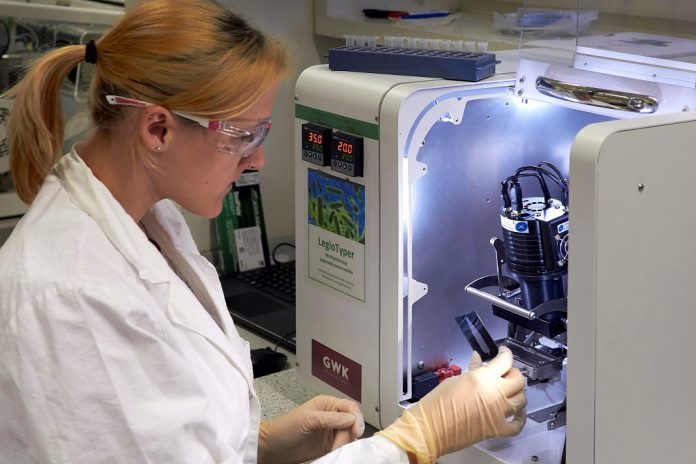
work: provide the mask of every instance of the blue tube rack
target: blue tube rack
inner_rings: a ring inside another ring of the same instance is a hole
[[[491,76],[495,73],[495,66],[498,62],[494,54],[424,49],[402,48],[394,48],[382,46],[373,47],[357,46],[341,46],[329,50],[329,69],[337,71],[347,71],[431,77],[476,82]]]

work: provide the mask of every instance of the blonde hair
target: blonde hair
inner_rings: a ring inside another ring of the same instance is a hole
[[[288,73],[288,56],[279,44],[212,0],[149,0],[132,8],[96,42],[97,60],[90,89],[89,108],[94,126],[105,133],[122,119],[124,107],[108,105],[104,95],[115,94],[149,102],[210,119],[226,119],[245,112]],[[48,52],[32,65],[24,78],[4,96],[16,98],[8,122],[11,170],[18,195],[26,203],[33,201],[43,180],[61,155],[64,125],[59,96],[60,87],[67,74],[85,58],[85,45],[73,45]]]

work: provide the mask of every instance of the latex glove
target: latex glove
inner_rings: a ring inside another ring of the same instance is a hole
[[[357,403],[347,399],[341,399],[320,394],[284,415],[270,421],[260,423],[258,463],[269,464],[301,463],[321,456],[362,436],[365,426],[363,416]]]
[[[467,372],[444,381],[413,406],[404,412],[394,423],[378,433],[392,441],[406,451],[411,461],[420,464],[433,463],[437,457],[453,452],[489,438],[515,435],[521,431],[526,421],[526,397],[524,393],[526,382],[519,370],[512,368],[512,354],[508,348],[501,347],[497,356],[484,367],[478,353],[474,352]]]

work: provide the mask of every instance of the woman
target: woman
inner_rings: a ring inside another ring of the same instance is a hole
[[[240,338],[227,311],[215,269],[198,252],[182,217],[169,199],[196,214],[212,218],[220,213],[223,198],[244,169],[264,166],[263,140],[271,127],[270,116],[278,82],[288,71],[286,54],[275,42],[210,0],[150,0],[133,8],[95,44],[60,48],[42,57],[9,95],[15,99],[9,126],[12,171],[19,196],[31,206],[0,253],[0,463],[206,463],[301,462],[337,449],[321,462],[432,462],[436,456],[488,437],[515,434],[523,424],[524,380],[516,370],[510,370],[511,356],[504,353],[487,367],[477,365],[455,382],[446,382],[378,436],[345,445],[361,435],[364,425],[356,403],[321,395],[275,421],[259,424],[259,404],[254,392],[248,344]],[[89,106],[94,128],[87,139],[62,158],[63,126],[58,91],[68,72],[83,60],[95,64]],[[444,403],[452,403],[445,418],[441,413]]]

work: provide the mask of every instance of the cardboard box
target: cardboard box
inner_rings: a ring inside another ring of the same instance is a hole
[[[251,270],[263,267],[269,262],[269,253],[260,190],[260,175],[258,171],[245,171],[224,199],[222,212],[216,219],[217,234],[220,251],[219,265],[222,274]]]

